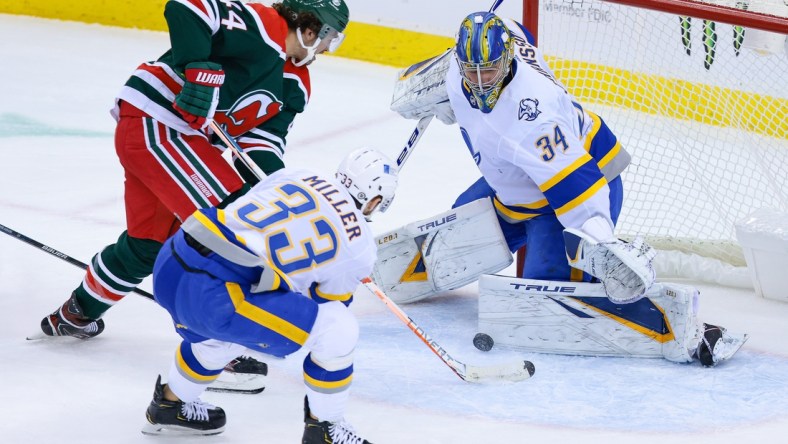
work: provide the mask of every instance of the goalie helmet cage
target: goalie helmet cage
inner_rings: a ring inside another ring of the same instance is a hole
[[[634,159],[623,175],[625,198],[615,234],[627,240],[640,233],[662,253],[656,266],[662,277],[674,276],[744,286],[750,282],[726,282],[722,273],[709,273],[709,265],[746,276],[744,257],[735,237],[735,224],[759,208],[788,209],[788,71],[786,34],[788,30],[788,3],[783,0],[725,0],[713,2],[678,0],[523,0],[523,22],[533,34],[558,78],[581,104],[602,116]],[[522,272],[524,254],[518,251],[518,276]]]

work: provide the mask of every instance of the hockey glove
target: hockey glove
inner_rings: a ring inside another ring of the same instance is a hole
[[[609,299],[614,303],[621,304],[634,302],[642,298],[644,294],[654,283],[656,276],[651,262],[656,255],[656,251],[639,237],[630,243],[619,240],[598,242],[581,230],[573,229],[564,229],[564,236],[567,258],[570,266],[585,271],[600,280]]]
[[[210,122],[218,105],[219,89],[224,81],[225,75],[220,65],[212,62],[193,62],[186,65],[184,72],[185,82],[181,91],[176,97],[173,106],[192,129],[203,130]]]
[[[456,118],[453,110],[450,103],[447,98],[447,101],[439,102],[433,106],[432,111],[437,119],[446,125],[450,125],[456,123]]]
[[[430,115],[434,115],[443,123],[449,125],[456,122],[455,116],[450,104],[445,84],[446,74],[448,70],[452,52],[447,50],[441,55],[413,65],[401,71],[395,84],[391,104],[391,109],[407,119],[417,119]]]

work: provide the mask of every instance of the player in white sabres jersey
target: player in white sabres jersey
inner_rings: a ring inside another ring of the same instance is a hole
[[[483,333],[496,335],[499,343],[531,351],[608,356],[662,357],[677,362],[699,361],[709,367],[732,357],[748,337],[729,333],[723,328],[697,321],[697,289],[668,283],[653,284],[656,278],[651,262],[656,252],[639,238],[630,243],[616,238],[613,231],[624,201],[621,174],[631,159],[602,119],[575,101],[548,67],[528,30],[520,24],[488,12],[473,12],[462,21],[453,51],[405,69],[396,86],[391,108],[412,119],[433,115],[446,123],[457,122],[468,148],[483,176],[460,195],[454,206],[459,212],[473,201],[491,199],[504,240],[511,252],[526,246],[526,256],[521,278],[487,277],[480,280],[479,326]],[[480,230],[473,219],[453,226],[454,233],[432,233],[428,249],[421,248],[404,274],[395,259],[376,264],[375,276],[390,284],[385,288],[405,302],[422,299],[433,291],[455,288],[445,275],[462,284],[485,273],[465,272],[484,268],[479,262],[499,263],[492,247],[448,242],[464,229]],[[453,257],[466,254],[465,264],[437,267],[435,257]],[[427,285],[389,278],[408,275],[411,270],[425,271],[419,277]],[[487,351],[493,342],[482,336],[479,347]],[[484,234],[495,234],[498,227],[490,227]],[[429,269],[439,270],[441,274],[430,276]],[[569,281],[593,282],[572,285]],[[492,235],[489,245],[497,245]],[[438,254],[441,247],[450,252]]]
[[[527,244],[527,252],[523,273],[524,277],[555,280],[590,280],[591,276],[569,266],[565,256],[562,232],[566,228],[582,229],[599,241],[613,239],[613,228],[621,208],[623,195],[620,174],[629,163],[630,157],[602,119],[577,103],[553,74],[542,58],[541,51],[532,44],[533,38],[525,28],[513,21],[505,21],[490,13],[476,13],[468,16],[461,25],[456,48],[457,63],[450,63],[446,81],[451,107],[461,128],[462,135],[483,176],[458,199],[455,206],[486,196],[492,196],[507,243],[512,252]]]
[[[335,179],[307,170],[284,169],[270,175],[225,209],[203,209],[195,212],[163,247],[154,267],[154,292],[157,302],[169,311],[183,341],[178,349],[165,386],[158,381],[148,412],[145,433],[159,434],[178,430],[201,434],[221,433],[226,420],[222,409],[200,403],[199,396],[224,368],[225,364],[247,348],[282,358],[304,347],[310,350],[303,363],[306,392],[304,443],[345,442],[339,436],[354,437],[361,442],[343,418],[353,374],[353,352],[358,336],[358,325],[347,307],[360,280],[370,274],[376,258],[376,244],[365,219],[376,211],[385,211],[394,196],[397,181],[395,164],[376,151],[363,148],[350,154],[340,166]],[[180,412],[202,411],[200,415]]]

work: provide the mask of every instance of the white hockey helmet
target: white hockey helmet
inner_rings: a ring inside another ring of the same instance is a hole
[[[369,217],[378,209],[382,212],[386,211],[394,197],[397,185],[397,170],[396,163],[390,160],[387,156],[376,150],[369,148],[361,148],[352,152],[343,159],[337,170],[336,177],[347,189],[356,202],[357,206],[365,216]]]

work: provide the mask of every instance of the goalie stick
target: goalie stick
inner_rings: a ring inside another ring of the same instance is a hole
[[[496,381],[519,381],[530,378],[535,373],[535,366],[529,361],[525,360],[504,364],[488,366],[476,366],[468,365],[457,360],[452,357],[395,303],[368,277],[362,279],[362,283],[371,291],[420,339],[461,379],[468,382],[481,383]]]
[[[26,243],[63,260],[84,270],[88,268],[86,264],[42,243],[28,237],[10,228],[0,224],[0,231],[21,241]],[[132,291],[144,297],[152,300],[154,299],[153,295],[141,289],[136,288]]]
[[[423,133],[434,117],[434,115],[427,115],[429,116],[422,117],[417,124],[408,140],[397,158],[397,167],[400,169],[410,155],[415,146],[420,139]]]

